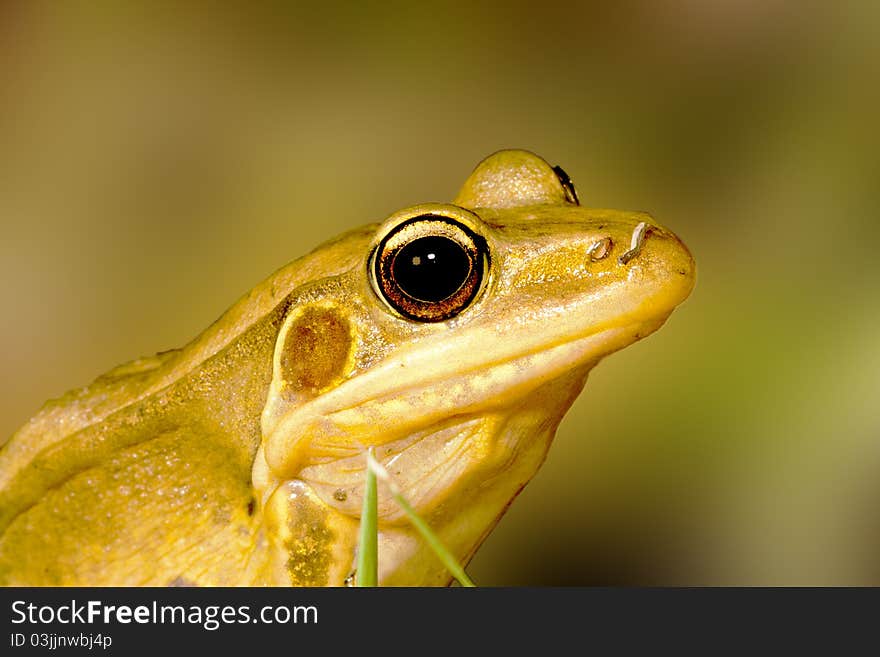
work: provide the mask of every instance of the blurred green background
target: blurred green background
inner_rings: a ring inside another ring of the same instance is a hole
[[[649,211],[684,238],[698,261],[698,287],[660,332],[599,364],[562,426],[546,463],[475,557],[469,571],[481,585],[880,584],[880,262],[880,129],[880,4],[681,0],[581,4],[548,2],[288,6],[287,2],[222,10],[181,10],[173,4],[3,2],[0,6],[0,278],[4,308],[0,319],[0,435],[8,436],[48,399],[134,357],[182,345],[267,274],[335,234],[417,202],[450,200],[478,160],[499,148],[526,147],[565,167],[576,183],[583,205]]]

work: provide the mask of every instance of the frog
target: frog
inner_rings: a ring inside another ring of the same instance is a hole
[[[560,422],[582,390],[591,369],[606,356],[654,333],[689,295],[695,283],[695,262],[682,240],[646,213],[586,208],[566,172],[527,150],[496,151],[477,165],[451,203],[420,203],[334,238],[261,281],[187,346],[129,362],[46,404],[0,448],[0,581],[4,585],[107,586],[343,586],[353,582],[368,455],[461,564],[466,564],[546,458]],[[452,577],[381,482],[377,493],[378,584],[388,586],[446,586]]]

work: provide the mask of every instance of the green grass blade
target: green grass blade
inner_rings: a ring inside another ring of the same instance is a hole
[[[365,486],[359,534],[358,553],[355,580],[358,587],[370,587],[377,586],[378,576],[378,560],[377,491],[376,472],[368,466],[365,470]],[[373,457],[368,451],[368,459]]]
[[[368,471],[373,473],[374,483],[377,474],[388,486],[393,498],[405,513],[409,520],[442,563],[462,587],[475,587],[475,585],[455,558],[421,517],[400,493],[398,489],[383,466],[375,460],[372,452],[367,452]]]
[[[454,557],[427,524],[400,494],[396,493],[392,496],[407,516],[411,523],[418,531],[447,569],[463,587],[475,587],[475,585]]]

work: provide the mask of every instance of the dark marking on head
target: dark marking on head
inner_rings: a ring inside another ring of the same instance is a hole
[[[247,508],[247,513],[248,517],[253,516],[255,509],[255,499],[251,498],[248,503]]]
[[[288,330],[280,356],[280,373],[288,391],[293,394],[303,393],[313,395],[343,376],[352,346],[348,319],[336,308],[308,307],[298,315]]]

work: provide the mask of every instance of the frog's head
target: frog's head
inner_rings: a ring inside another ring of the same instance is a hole
[[[263,443],[255,468],[255,481],[266,495],[280,482],[296,478],[307,481],[329,505],[355,517],[360,510],[365,448],[373,447],[406,496],[421,512],[434,510],[446,503],[459,510],[461,494],[489,499],[494,482],[504,481],[496,516],[540,465],[559,420],[582,388],[588,370],[603,357],[653,332],[688,295],[694,283],[695,265],[685,245],[646,214],[581,208],[574,187],[563,171],[526,151],[502,151],[487,158],[475,169],[452,204],[425,204],[399,211],[352,243],[362,253],[355,268],[296,289],[276,344],[273,380],[263,418]],[[380,517],[391,524],[400,518],[394,502],[380,495]]]

